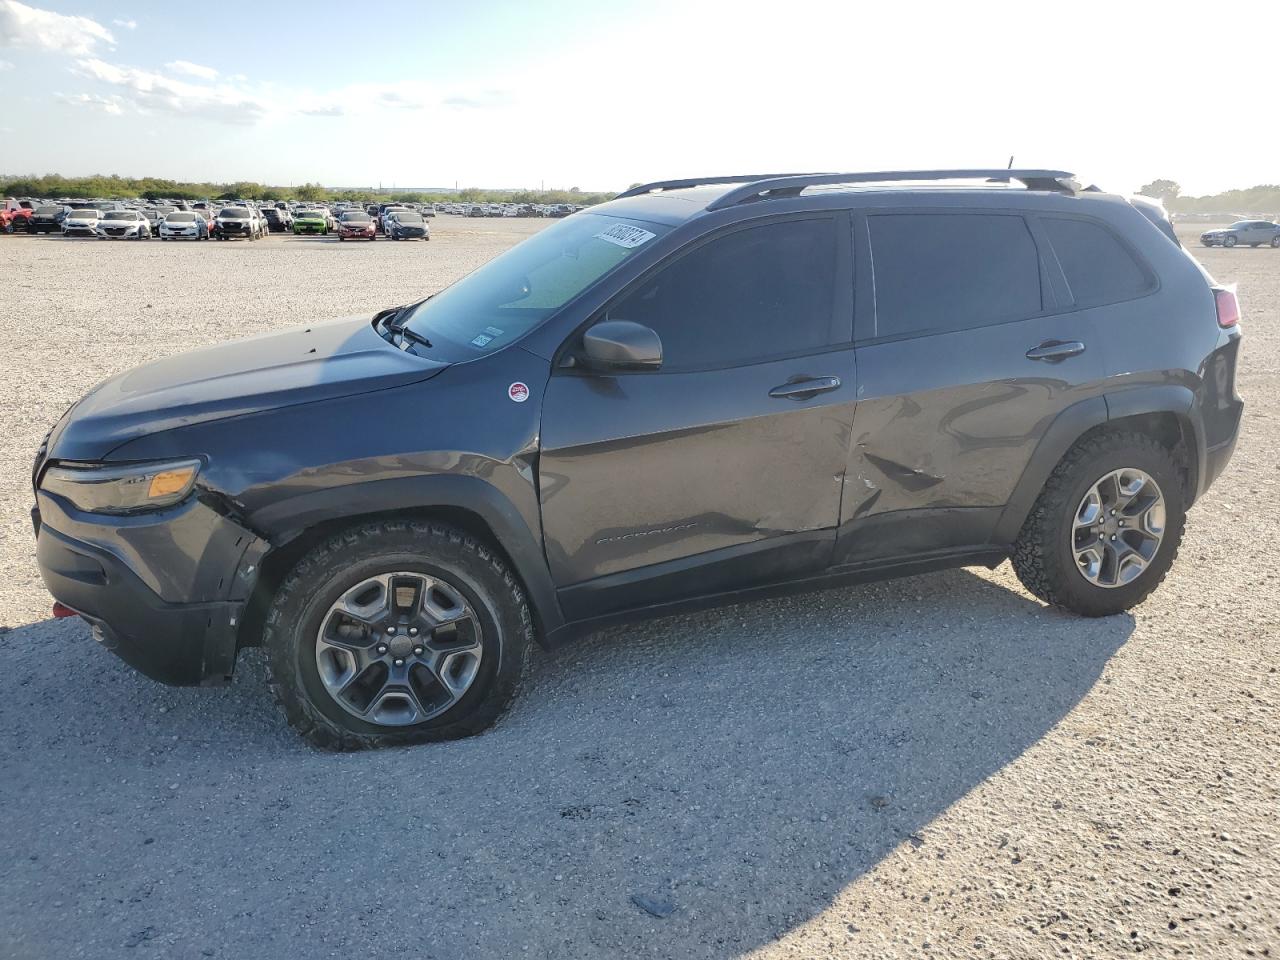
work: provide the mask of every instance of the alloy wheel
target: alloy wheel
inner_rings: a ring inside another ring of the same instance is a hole
[[[479,619],[461,592],[446,581],[420,572],[394,572],[371,577],[343,592],[322,619],[315,648],[316,666],[326,692],[344,710],[364,721],[385,726],[410,726],[436,717],[458,702],[477,678],[483,652]]]
[[[1072,531],[1072,550],[1077,570],[1091,584],[1105,588],[1124,587],[1143,573],[1157,554],[1165,532],[1166,514],[1164,497],[1155,479],[1140,469],[1127,467],[1112,471],[1093,484],[1080,503],[1075,514]]]

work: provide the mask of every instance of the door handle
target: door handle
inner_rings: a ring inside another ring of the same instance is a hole
[[[1086,348],[1084,343],[1077,341],[1046,340],[1037,346],[1027,351],[1026,358],[1033,360],[1042,360],[1050,362],[1058,362],[1069,357],[1075,356],[1084,352]]]
[[[806,379],[777,386],[769,391],[769,396],[773,398],[783,398],[797,400],[806,400],[818,394],[838,389],[841,385],[841,381],[838,377],[830,376]]]

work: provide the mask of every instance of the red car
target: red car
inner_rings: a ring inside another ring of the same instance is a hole
[[[23,206],[16,200],[12,198],[5,198],[3,208],[4,220],[0,222],[0,229],[10,233],[20,229],[29,231],[30,222],[34,212],[33,205]]]
[[[338,239],[367,239],[372,241],[377,239],[377,226],[374,220],[369,214],[359,211],[344,211],[338,222]]]

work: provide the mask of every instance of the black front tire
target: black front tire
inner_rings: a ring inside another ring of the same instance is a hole
[[[1169,450],[1147,435],[1134,433],[1101,434],[1078,443],[1055,468],[1019,534],[1011,556],[1012,567],[1026,589],[1045,602],[1088,617],[1110,616],[1135,607],[1160,585],[1177,555],[1184,532],[1186,495],[1183,474]],[[1092,485],[1109,472],[1124,468],[1140,468],[1156,481],[1165,499],[1165,533],[1147,568],[1128,584],[1111,588],[1098,586],[1086,579],[1077,566],[1071,542],[1075,513]]]
[[[1223,246],[1228,248],[1235,247],[1237,243],[1237,239],[1232,236],[1227,236],[1223,242]]]
[[[491,726],[509,706],[528,671],[533,641],[532,617],[520,583],[492,548],[470,535],[445,524],[421,522],[387,522],[354,527],[327,540],[306,554],[283,581],[272,602],[263,631],[272,690],[290,724],[310,742],[325,749],[352,750],[450,740],[476,735]],[[316,664],[316,645],[321,622],[338,597],[366,578],[394,571],[418,571],[444,580],[463,594],[480,621],[484,651],[478,675],[460,699],[440,715],[413,726],[385,726],[365,721],[344,710],[326,691]]]

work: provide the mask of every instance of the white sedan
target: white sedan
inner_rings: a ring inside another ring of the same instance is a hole
[[[209,230],[207,222],[199,213],[186,211],[177,211],[167,214],[160,224],[159,233],[161,240],[178,239],[186,239],[203,240],[209,238]]]
[[[136,210],[119,209],[106,211],[98,222],[96,229],[97,236],[102,239],[129,239],[140,240],[151,236],[150,222]]]

